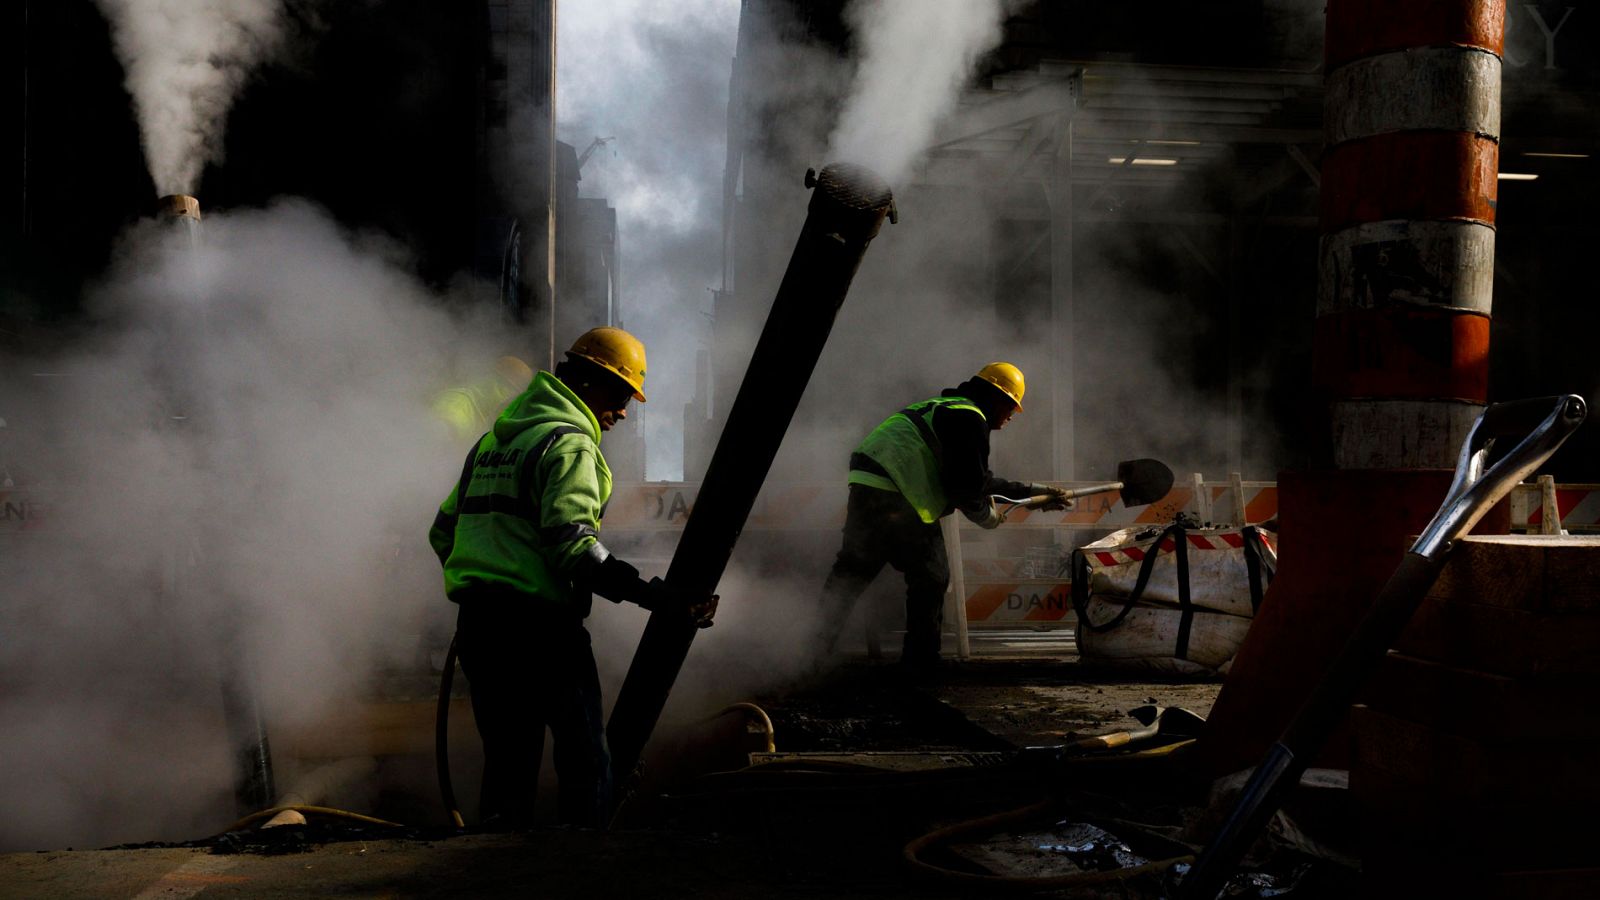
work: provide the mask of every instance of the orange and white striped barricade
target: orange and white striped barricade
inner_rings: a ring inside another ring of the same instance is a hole
[[[1057,548],[1058,566],[1040,567],[1039,560],[1023,558],[984,558],[965,555],[961,542],[947,533],[947,551],[951,561],[952,587],[967,602],[955,605],[957,635],[967,629],[1072,628],[1075,622],[1070,597],[1071,572],[1066,563],[1068,548]],[[1274,482],[1244,481],[1235,475],[1225,482],[1206,483],[1198,477],[1174,487],[1163,499],[1145,506],[1125,507],[1116,492],[1081,497],[1069,511],[1041,512],[1018,508],[1009,513],[1002,529],[1048,530],[1058,534],[1058,544],[1076,544],[1083,532],[1105,532],[1135,526],[1168,524],[1181,512],[1194,512],[1207,522],[1219,519],[1235,524],[1260,523],[1277,515],[1277,487]],[[982,533],[976,526],[960,518],[956,523],[961,533]],[[1069,489],[1086,486],[1092,482],[1062,482],[1057,485]]]
[[[44,506],[27,487],[0,487],[0,537],[9,537],[35,531],[42,527],[45,516]]]
[[[19,573],[13,569],[18,564],[17,544],[42,531],[46,517],[45,506],[34,491],[23,487],[0,487],[0,583]]]
[[[1074,621],[1069,593],[1070,573],[1063,564],[1040,569],[1039,560],[965,557],[960,536],[977,528],[960,516],[951,517],[944,530],[952,577],[949,610],[961,657],[969,656],[968,628],[1071,628]],[[1072,510],[1049,512],[1014,509],[1002,529],[1048,531],[1060,536],[1057,543],[1076,544],[1078,535],[1142,525],[1167,524],[1181,512],[1213,511],[1202,519],[1237,518],[1256,524],[1277,514],[1277,488],[1274,482],[1241,481],[1236,475],[1225,482],[1207,483],[1198,478],[1177,486],[1155,504],[1128,508],[1114,492],[1079,499]],[[641,482],[617,484],[601,525],[604,534],[658,538],[655,548],[671,556],[660,542],[683,528],[694,505],[700,484],[691,482]],[[771,483],[762,490],[745,528],[751,531],[836,531],[843,527],[848,489],[843,483]],[[1059,482],[1059,486],[1070,489],[1094,482]],[[1058,551],[1057,560],[1064,563],[1066,553]]]
[[[762,488],[746,522],[746,530],[777,531],[800,530],[837,530],[843,527],[847,492],[844,484],[800,483],[774,483]],[[602,529],[608,531],[650,531],[681,530],[688,520],[700,487],[699,483],[679,482],[641,482],[616,485],[602,521]]]
[[[1536,484],[1519,484],[1510,495],[1511,529],[1533,534],[1593,534],[1600,533],[1600,484],[1556,484],[1545,475]]]

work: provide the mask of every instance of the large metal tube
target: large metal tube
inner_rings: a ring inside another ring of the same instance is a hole
[[[255,674],[242,656],[244,642],[233,621],[224,626],[235,631],[227,637],[220,683],[223,719],[233,764],[235,798],[242,812],[252,812],[270,807],[276,794],[268,734]],[[168,394],[168,420],[162,427],[179,427],[190,441],[199,442],[208,423],[196,413],[205,405],[198,401],[199,389],[190,370],[192,354],[199,352],[193,339],[180,339],[194,327],[180,328],[170,321],[161,361],[163,385]],[[183,247],[192,264],[188,291],[200,291],[199,265],[201,207],[194,196],[177,194],[159,198],[156,209],[157,219],[182,234]],[[171,582],[166,588],[174,594],[197,591],[205,581],[190,563],[181,563],[197,545],[204,560],[206,539],[201,533],[175,532],[176,545],[169,550]]]
[[[887,184],[872,171],[856,165],[837,164],[826,167],[819,178],[807,172],[806,186],[815,187],[806,220],[664,581],[668,586],[693,596],[714,592],[805,389],[863,255],[886,215],[893,216],[893,197]],[[689,650],[697,627],[679,610],[659,610],[652,613],[614,707],[607,730],[614,771],[620,784],[635,768]]]
[[[249,813],[271,807],[276,793],[268,733],[254,677],[239,658],[223,660],[224,671],[221,684],[222,710],[234,771],[234,793],[238,808]]]

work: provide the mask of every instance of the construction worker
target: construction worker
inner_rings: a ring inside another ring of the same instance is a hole
[[[529,385],[534,375],[532,369],[521,359],[508,355],[499,357],[494,363],[492,375],[469,385],[448,388],[435,394],[432,403],[436,416],[446,424],[457,439],[463,442],[476,438],[489,428],[511,399],[522,393]]]
[[[658,579],[645,582],[634,567],[611,554],[599,540],[600,518],[613,484],[599,446],[601,435],[625,419],[630,399],[644,401],[645,347],[620,328],[599,327],[580,336],[553,373],[540,371],[469,452],[458,482],[441,507],[428,537],[443,566],[446,595],[459,606],[456,642],[485,756],[480,817],[492,827],[517,828],[530,824],[546,727],[553,735],[561,821],[591,828],[604,824],[611,801],[610,761],[604,738],[597,671],[585,622],[594,592],[614,602],[632,602],[648,610],[674,610],[707,627],[715,610],[715,597],[691,598],[675,595]]]
[[[887,563],[903,574],[906,582],[906,627],[901,662],[909,668],[928,669],[939,659],[944,596],[949,582],[948,561],[939,520],[957,509],[982,528],[997,528],[1004,520],[992,495],[1018,498],[1049,495],[1035,509],[1063,509],[1070,505],[1059,488],[996,479],[988,468],[990,432],[1000,430],[1020,410],[1025,387],[1023,373],[1010,363],[997,362],[984,366],[974,377],[932,399],[916,403],[888,417],[860,443],[850,457],[849,494],[843,544],[823,589],[822,652],[831,653],[855,602]]]

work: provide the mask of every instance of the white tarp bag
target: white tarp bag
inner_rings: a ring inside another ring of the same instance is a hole
[[[1147,526],[1124,529],[1074,551],[1073,600],[1078,622],[1075,634],[1081,660],[1091,663],[1181,674],[1214,674],[1223,670],[1241,644],[1275,570],[1276,552],[1265,533],[1257,527],[1189,528],[1178,522],[1167,527]]]

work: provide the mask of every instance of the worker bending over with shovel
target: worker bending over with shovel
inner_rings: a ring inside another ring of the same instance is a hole
[[[441,507],[428,537],[443,565],[446,595],[459,606],[456,643],[485,753],[480,818],[492,828],[520,828],[531,824],[546,727],[553,733],[561,822],[591,827],[604,825],[611,803],[611,766],[605,741],[596,663],[584,624],[595,592],[614,602],[631,602],[649,610],[675,610],[704,627],[710,624],[716,597],[679,597],[658,579],[645,582],[634,567],[609,553],[598,537],[601,515],[612,491],[612,478],[599,446],[602,434],[624,420],[630,399],[644,401],[645,349],[639,340],[618,328],[599,327],[580,336],[553,373],[540,371],[469,452],[458,482]]]
[[[932,669],[939,659],[944,597],[949,581],[949,565],[939,520],[957,509],[983,528],[995,528],[1005,520],[992,495],[1014,498],[1032,497],[1031,508],[1060,510],[1071,504],[1060,488],[997,479],[989,470],[990,432],[999,430],[1020,410],[1024,389],[1023,372],[1009,363],[997,362],[984,366],[975,376],[935,398],[916,403],[888,417],[860,443],[850,457],[849,494],[842,546],[823,589],[821,651],[831,654],[854,604],[887,562],[904,575],[906,583],[906,624],[901,664],[913,669]]]

